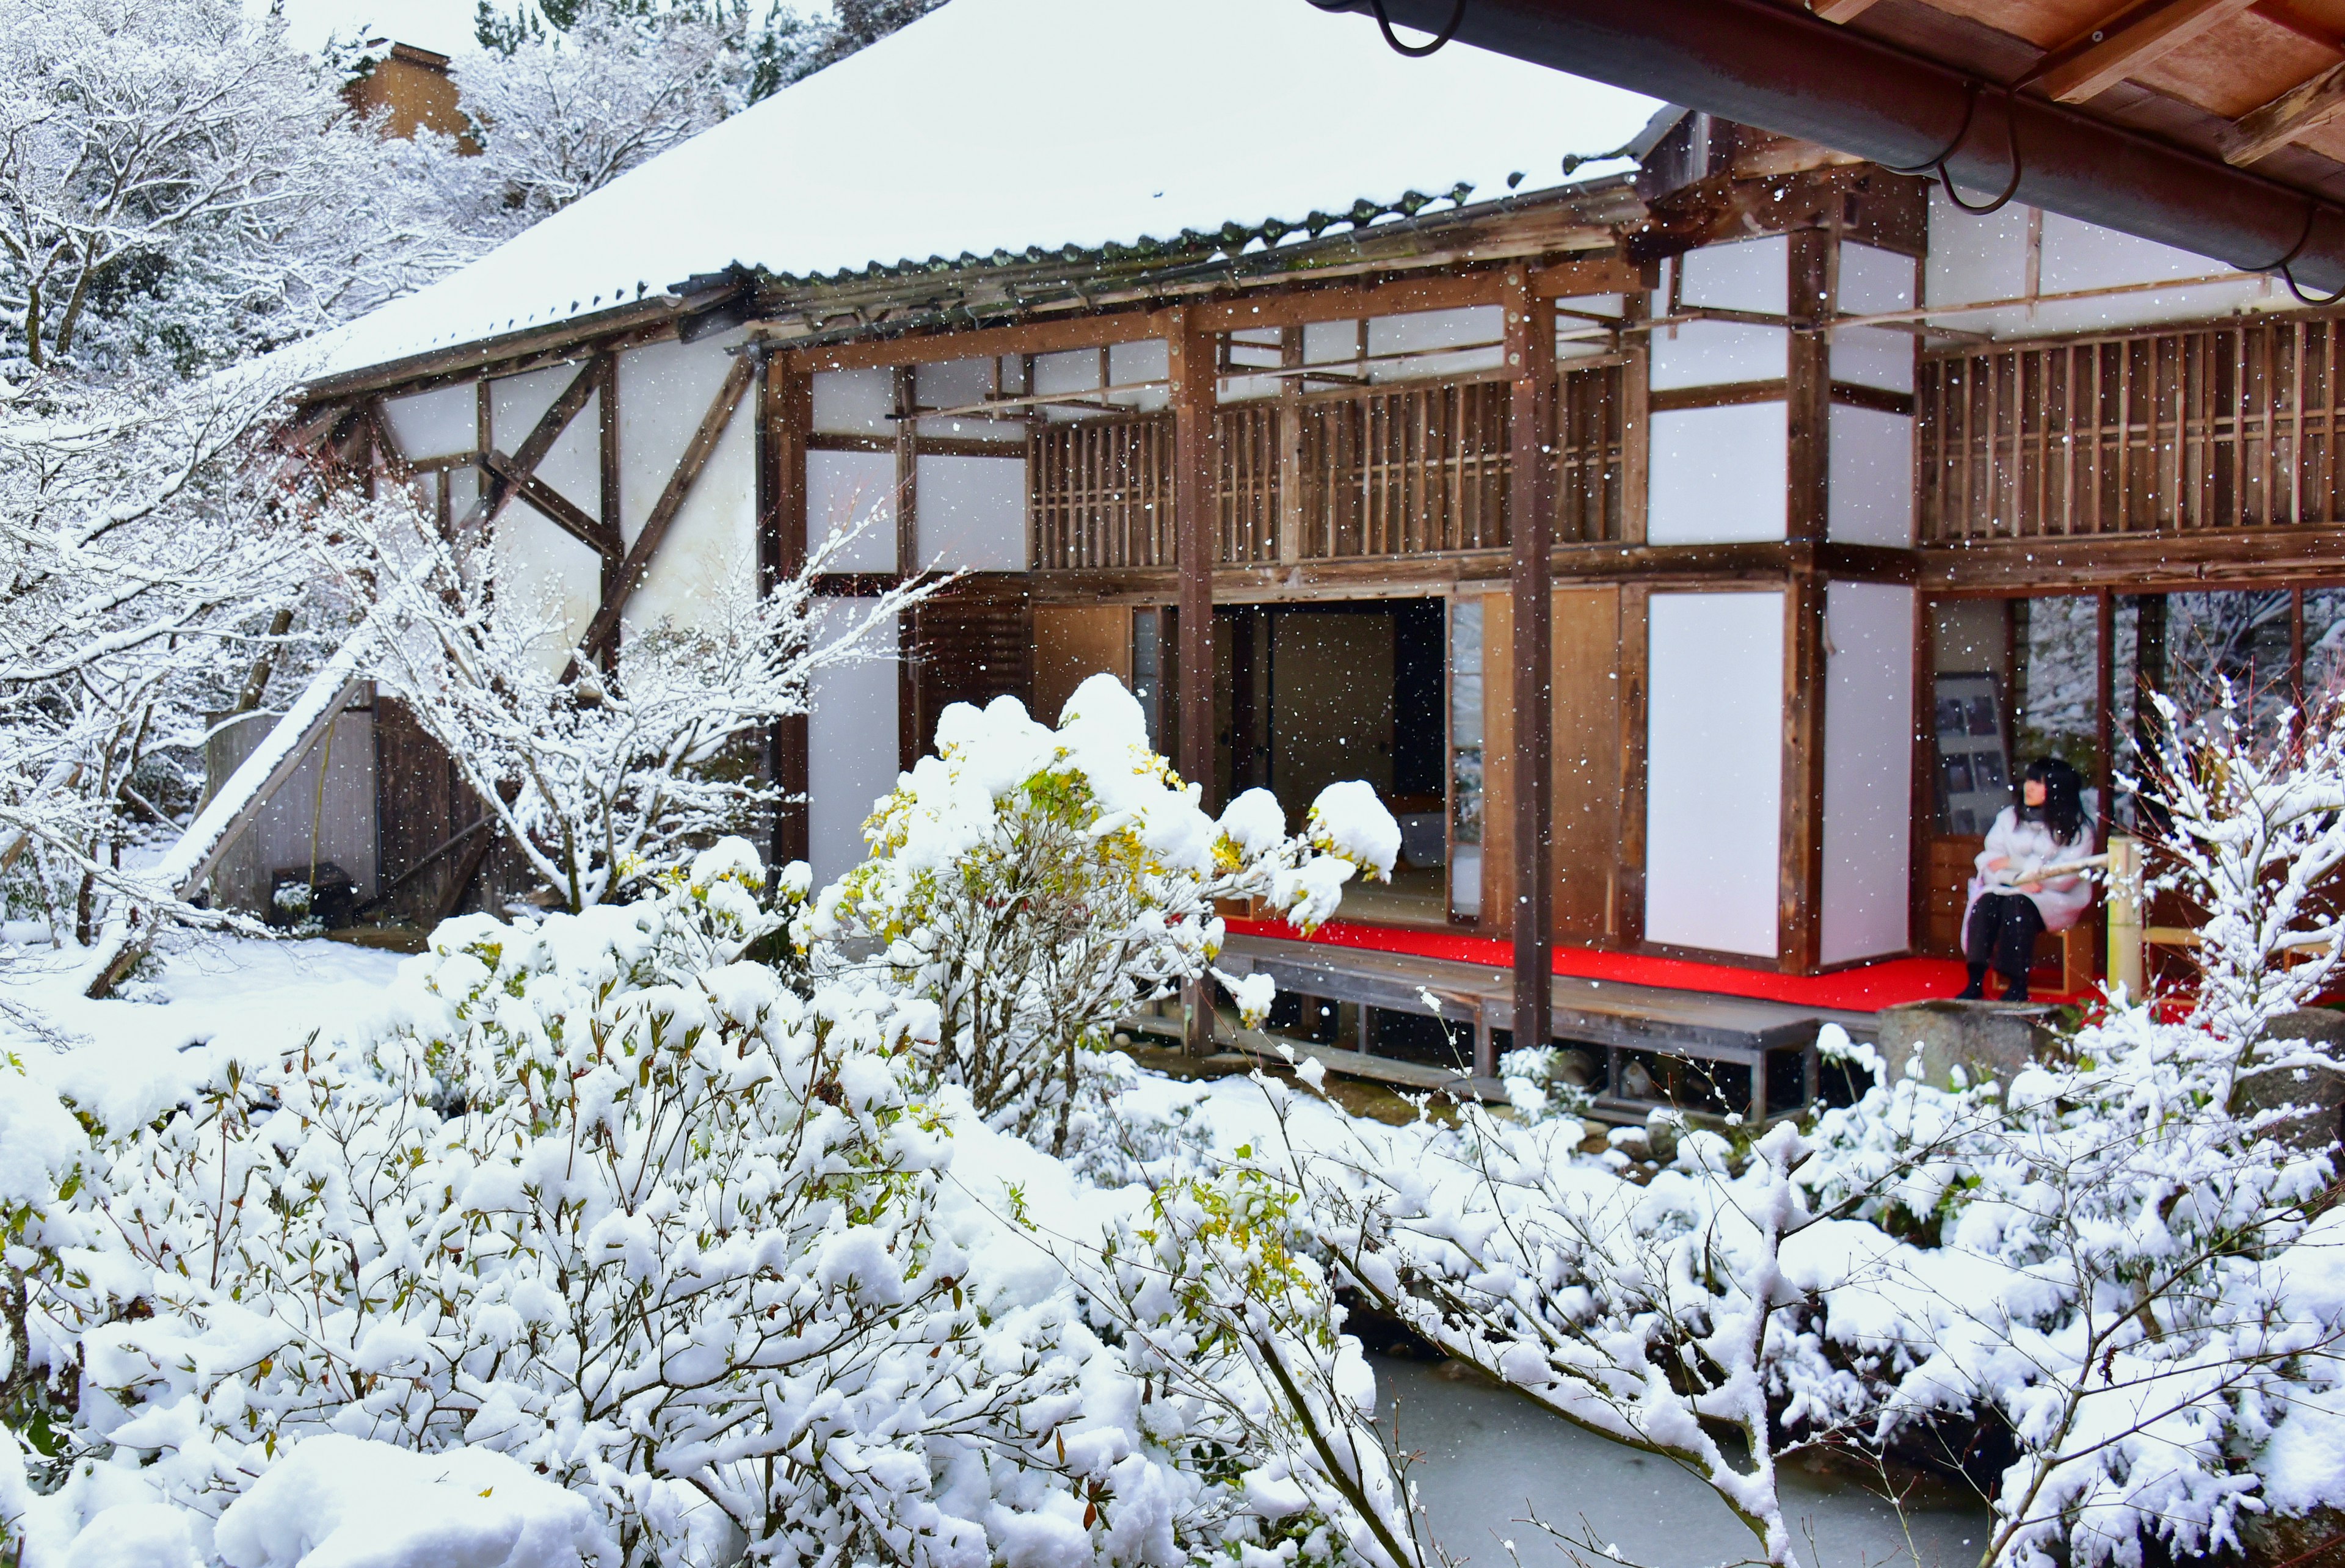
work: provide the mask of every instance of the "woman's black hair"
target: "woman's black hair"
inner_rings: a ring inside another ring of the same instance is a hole
[[[2077,841],[2086,823],[2082,799],[2083,777],[2075,767],[2057,757],[2046,756],[2032,762],[2024,774],[2026,781],[2042,783],[2046,795],[2043,807],[2028,807],[2023,802],[2019,814],[2022,820],[2045,822],[2056,842],[2064,845]]]

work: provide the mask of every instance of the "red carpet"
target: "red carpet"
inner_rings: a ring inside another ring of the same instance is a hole
[[[1558,946],[1552,964],[1557,975],[1774,1001],[1824,1009],[1873,1012],[1895,1004],[1954,996],[1964,985],[1964,966],[1950,960],[1917,957],[1896,958],[1822,976],[1798,976],[1690,960]],[[1486,966],[1504,971],[1513,964],[1511,942],[1446,933],[1331,922],[1307,939],[1280,922],[1232,919],[1226,924],[1232,933],[1356,948]],[[2038,994],[2041,1000],[2067,999]]]

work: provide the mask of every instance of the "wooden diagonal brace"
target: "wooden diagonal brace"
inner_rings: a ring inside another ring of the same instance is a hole
[[[606,356],[590,359],[542,416],[507,461],[513,469],[524,475],[532,474],[606,378],[610,362]],[[492,518],[509,497],[513,481],[492,471],[485,471],[480,496],[458,527],[459,532]]]
[[[624,551],[616,527],[595,519],[535,474],[522,468],[517,460],[491,450],[480,458],[481,467],[518,499],[523,501],[576,539],[606,558],[618,558]]]
[[[617,628],[626,602],[640,581],[666,530],[681,509],[746,392],[756,368],[749,356],[740,355],[736,360],[683,454],[676,468],[623,561],[579,646],[590,654],[601,648]]]

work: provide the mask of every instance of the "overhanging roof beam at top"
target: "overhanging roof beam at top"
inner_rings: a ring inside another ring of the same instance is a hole
[[[1771,0],[1467,0],[1455,35],[1464,42],[1830,147],[1893,167],[1944,167],[1969,191],[2014,190],[2014,199],[2256,271],[2289,265],[2299,284],[2325,290],[2345,288],[2345,208],[2314,195],[2046,98],[2006,88]],[[1451,25],[1456,0],[1380,0],[1393,24],[1432,34]]]

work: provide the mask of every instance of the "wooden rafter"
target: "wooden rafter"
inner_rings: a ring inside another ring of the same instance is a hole
[[[1861,15],[1874,4],[1876,0],[1825,0],[1812,7],[1814,14],[1823,20],[1836,24],[1845,24]]]
[[[2046,56],[2029,76],[2046,95],[2062,103],[2079,103],[2092,98],[2162,56],[2249,8],[2254,0],[2159,0],[2147,6],[2136,5],[2106,19]]]
[[[685,449],[667,483],[621,562],[580,644],[589,651],[600,649],[617,629],[624,606],[716,448],[749,387],[755,367],[750,356],[738,354]]]
[[[2234,126],[2238,141],[2225,152],[2226,160],[2234,166],[2245,166],[2266,157],[2345,111],[2345,64],[2340,64],[2294,87],[2238,120]]]

